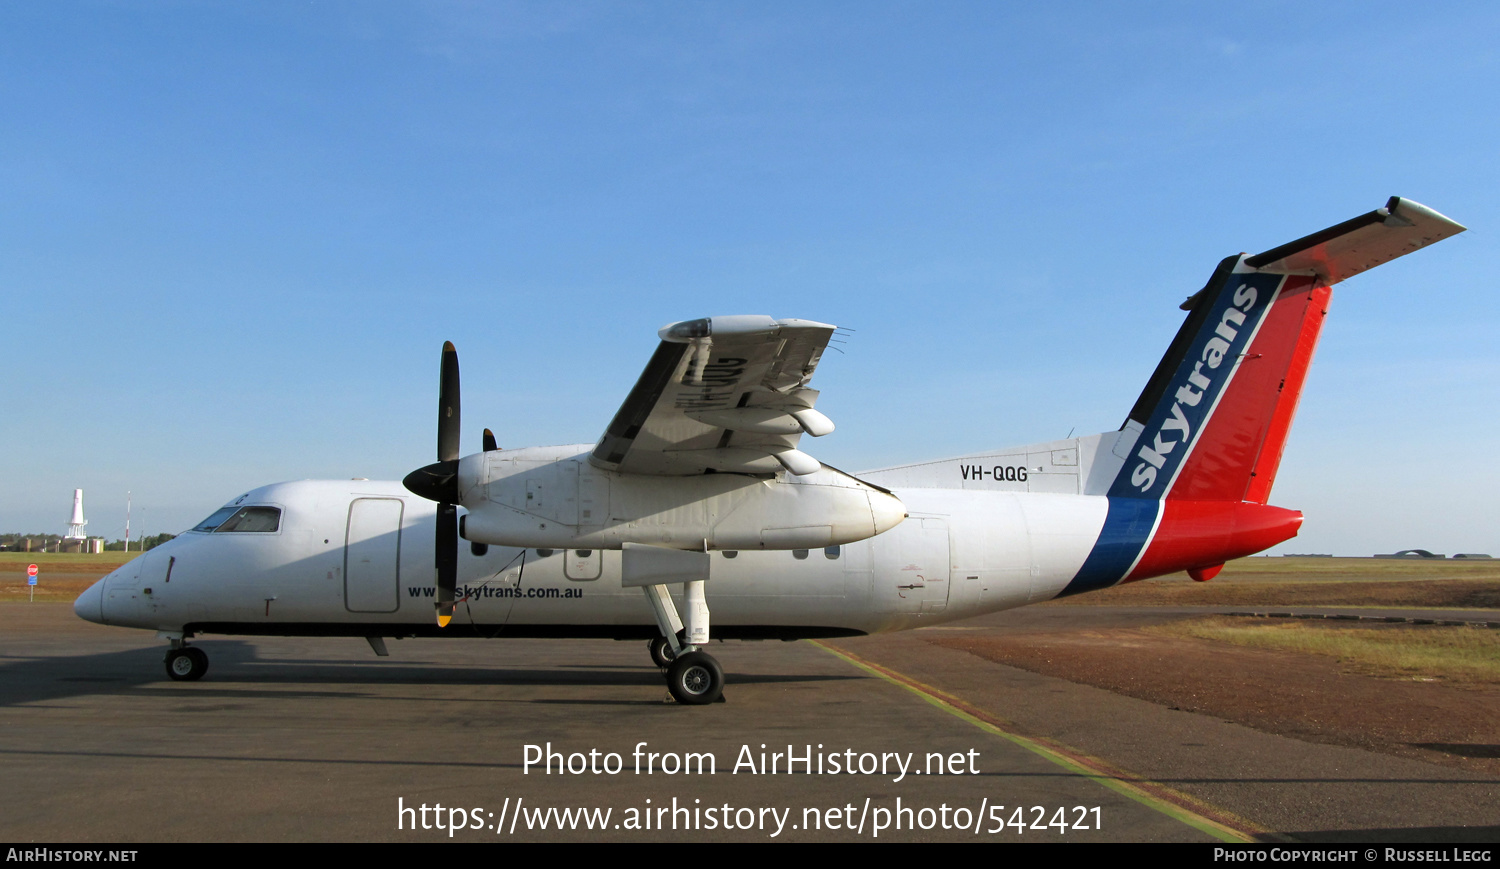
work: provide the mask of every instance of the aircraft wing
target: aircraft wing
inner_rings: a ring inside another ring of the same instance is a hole
[[[833,423],[813,408],[819,392],[806,387],[836,327],[811,321],[746,315],[707,318],[670,324],[659,331],[661,343],[591,455],[590,463],[605,469],[638,474],[680,476],[717,472],[771,474],[785,469],[795,474],[814,473],[822,464],[796,448],[803,433],[820,436],[833,431]]]

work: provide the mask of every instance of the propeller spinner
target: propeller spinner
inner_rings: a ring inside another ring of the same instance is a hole
[[[437,462],[413,471],[404,478],[403,483],[410,492],[438,503],[435,539],[436,602],[438,626],[445,627],[454,613],[458,549],[458,530],[457,507],[459,499],[458,476],[461,415],[460,404],[459,368],[456,349],[451,342],[445,342],[441,357]]]

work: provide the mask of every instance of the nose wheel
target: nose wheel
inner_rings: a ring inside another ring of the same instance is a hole
[[[195,647],[184,646],[171,649],[167,652],[164,662],[167,674],[173,681],[192,681],[200,679],[208,670],[208,657],[203,651]]]

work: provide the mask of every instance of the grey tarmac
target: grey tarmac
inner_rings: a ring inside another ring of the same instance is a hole
[[[881,841],[1218,841],[1233,835],[1132,785],[1092,777],[810,643],[728,643],[711,647],[728,674],[727,703],[695,708],[675,706],[640,642],[532,640],[388,641],[392,656],[377,659],[362,640],[206,637],[197,642],[212,659],[203,682],[172,683],[161,669],[164,644],[145,633],[83,623],[63,604],[6,604],[0,611],[0,722],[7,787],[0,791],[0,837],[19,842],[318,841],[446,841],[448,830],[422,828],[415,814],[398,830],[398,806],[444,805],[486,828],[457,830],[453,840],[638,841],[871,841],[879,809],[940,809],[965,809],[990,829],[989,807],[1003,805],[1002,819],[1035,821],[1033,805],[1076,822],[1074,807],[1099,807],[1100,830],[884,830]],[[1284,739],[1003,666],[923,643],[920,632],[830,643],[950,694],[1006,725],[1011,736],[1045,738],[1198,800],[1211,817],[1243,818],[1246,827],[1320,840],[1375,835],[1423,841],[1464,837],[1478,825],[1494,839],[1496,781],[1407,760]],[[756,755],[764,749],[883,755],[974,754],[977,775],[757,774],[731,771],[745,745]],[[523,769],[525,746],[548,744],[561,753],[616,752],[625,766],[619,773],[550,774]],[[527,808],[609,808],[605,829],[489,829],[515,817],[516,799]],[[713,776],[633,772],[632,754],[642,741],[648,753],[712,753],[718,767]],[[703,810],[725,806],[739,824],[746,809],[788,811],[780,825],[759,811],[753,829],[708,829]],[[824,821],[864,821],[863,831],[802,828],[816,809]],[[670,809],[644,830],[613,826],[647,809]],[[973,630],[1012,629],[1014,612],[967,623]]]
[[[1003,720],[1011,731],[1038,739],[1053,740],[1241,819],[1280,838],[1313,842],[1493,842],[1500,839],[1500,778],[1364,750],[1303,741],[990,662],[924,641],[935,633],[1024,635],[1028,631],[1137,628],[1190,614],[1242,611],[1247,607],[1097,607],[1070,605],[1029,607],[906,633],[837,641],[840,647],[899,671],[924,673],[923,681]],[[1469,621],[1495,619],[1495,611],[1456,610],[1442,614]],[[1384,616],[1418,616],[1428,611],[1390,608],[1370,612]],[[1297,607],[1297,611],[1366,612],[1358,609]]]

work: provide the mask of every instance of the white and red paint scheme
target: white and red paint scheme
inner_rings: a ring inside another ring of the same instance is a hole
[[[805,389],[831,325],[756,317],[712,318],[669,326],[646,374],[598,444],[481,452],[461,459],[457,476],[464,520],[457,607],[448,628],[433,625],[434,504],[392,483],[311,480],[246,492],[213,519],[120,568],[81,595],[74,608],[86,620],[158,630],[178,647],[195,634],[341,635],[374,638],[394,636],[653,637],[666,626],[658,603],[643,602],[640,588],[683,582],[677,601],[707,639],[707,600],[713,604],[713,635],[722,639],[827,637],[909,629],[1181,571],[1207,581],[1229,562],[1296,536],[1302,515],[1268,502],[1335,282],[1464,230],[1421,204],[1393,198],[1382,208],[1257,256],[1229,256],[1186,304],[1186,319],[1119,431],[847,475],[812,460],[796,448],[799,435],[827,434],[833,424],[811,409],[817,392]],[[720,374],[728,403],[708,407]],[[668,565],[658,579],[640,578],[646,564]],[[682,552],[682,569],[655,557]]]

